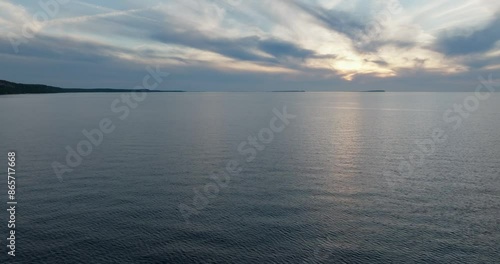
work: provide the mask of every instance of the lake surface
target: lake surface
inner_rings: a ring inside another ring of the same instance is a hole
[[[7,258],[4,241],[0,263],[19,263],[497,263],[500,258],[500,95],[494,94],[474,105],[474,93],[151,93],[124,117],[124,110],[112,112],[111,105],[121,94],[69,94],[0,96],[0,136],[1,170],[6,171],[7,151],[17,151],[17,187],[16,258]],[[83,157],[80,165],[61,175],[62,183],[54,172],[53,161],[66,166],[67,147],[74,149],[87,138],[81,132],[99,128],[100,120],[112,121],[113,131],[103,135],[102,142]],[[266,143],[259,142],[260,150],[248,143],[248,136],[258,136],[260,131]],[[289,115],[294,115],[287,124],[275,116],[285,108]],[[7,236],[6,209],[1,212],[3,242]],[[465,101],[470,105],[462,113],[446,112]],[[242,171],[231,175],[223,173],[231,161]],[[269,133],[272,120],[283,131]],[[7,186],[1,185],[2,196],[6,201]]]

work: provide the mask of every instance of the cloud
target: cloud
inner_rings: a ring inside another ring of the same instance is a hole
[[[374,60],[364,59],[365,62],[369,62],[374,63],[381,66],[385,67],[389,66],[389,63],[382,59]]]
[[[258,48],[263,51],[278,58],[281,57],[288,57],[305,58],[313,56],[315,53],[314,51],[301,48],[292,43],[276,39],[269,39],[267,40],[260,40],[258,43]]]
[[[19,28],[23,24],[30,20],[31,18],[26,10],[23,6],[16,4],[11,3],[7,1],[0,1],[0,26],[12,29],[13,28]]]
[[[177,32],[167,31],[153,35],[152,38],[164,43],[181,45],[202,50],[208,50],[234,59],[266,63],[276,64],[280,63],[280,59],[293,58],[297,58],[304,59],[315,55],[314,51],[302,48],[293,43],[287,42],[283,40],[275,39],[265,39],[256,36],[237,38],[216,38],[204,35],[204,33],[196,31],[186,32]]]
[[[227,38],[213,38],[206,36],[200,31],[180,32],[167,31],[151,35],[152,38],[167,44],[175,44],[202,50],[208,50],[234,59],[251,61],[272,62],[277,62],[277,61],[255,53],[252,49],[256,47],[259,40],[257,37],[248,37],[231,39]]]
[[[42,35],[32,39],[26,44],[22,46],[22,52],[17,57],[26,57],[34,59],[40,58],[45,59],[66,61],[99,63],[105,60],[114,59],[117,53],[126,53],[131,51],[129,50],[86,40],[71,38],[58,38]],[[0,37],[0,54],[12,54],[12,47],[9,40]]]
[[[500,40],[500,13],[497,13],[492,21],[483,28],[472,32],[471,34],[465,35],[445,36],[441,36],[434,45],[434,49],[448,56],[458,56],[479,53],[488,51],[495,47],[496,42]]]
[[[417,44],[416,42],[409,41],[389,40],[372,40],[374,41],[363,42],[358,45],[356,45],[357,49],[362,52],[375,52],[379,50],[381,48],[385,46],[392,46],[396,47],[400,49],[409,49],[414,47],[418,45]]]
[[[353,11],[350,12],[342,10],[337,10],[333,8],[328,9],[320,6],[314,6],[296,2],[297,7],[311,16],[320,23],[330,30],[341,34],[349,39],[353,48],[359,53],[368,53],[375,52],[385,46],[395,46],[402,49],[411,48],[417,45],[416,41],[408,38],[403,40],[395,38],[395,36],[384,36],[384,33],[389,29],[386,27],[391,26],[391,17],[394,16],[391,12],[395,8],[385,7],[380,10],[375,11],[374,14],[368,15],[363,17]]]
[[[352,39],[358,39],[365,29],[367,25],[363,23],[352,14],[345,11],[338,10],[332,9],[326,9],[319,6],[308,5],[298,2],[294,3],[303,11],[307,13],[332,30],[342,34]]]

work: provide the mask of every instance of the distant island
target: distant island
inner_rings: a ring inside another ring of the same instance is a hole
[[[0,95],[11,94],[34,94],[57,93],[112,93],[119,92],[119,93],[136,91],[147,92],[185,92],[180,90],[155,90],[143,89],[139,90],[129,89],[122,89],[100,88],[91,88],[87,89],[81,88],[63,88],[44,85],[38,84],[23,84],[0,80]]]
[[[305,90],[283,90],[279,91],[281,90],[277,90],[275,91],[270,91],[273,92],[288,92],[286,93],[291,92],[305,92]]]
[[[385,90],[368,90],[366,91],[360,91],[363,92],[385,92]]]

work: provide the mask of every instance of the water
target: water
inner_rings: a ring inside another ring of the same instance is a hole
[[[151,94],[122,121],[109,107],[119,94],[84,94],[16,95],[0,97],[0,152],[5,160],[8,149],[17,151],[17,215],[16,258],[7,258],[5,247],[0,262],[17,263],[497,263],[500,258],[499,201],[500,181],[500,96],[496,94],[486,100],[480,100],[477,108],[455,129],[457,114],[449,115],[456,120],[450,123],[443,120],[443,114],[455,104],[462,104],[472,93],[171,93]],[[72,172],[63,174],[63,183],[58,180],[51,165],[55,161],[65,164],[66,145],[74,149],[84,138],[81,131],[97,128],[102,118],[110,118],[115,128]],[[239,144],[269,126],[275,107],[280,113],[285,105],[289,114],[296,115],[281,133],[275,133],[272,141],[249,162],[238,151]],[[211,174],[220,175],[232,159],[240,163],[242,172],[231,176],[228,185],[204,200],[209,202],[188,218],[183,217],[178,205],[193,206],[194,188],[204,194],[203,187],[214,183]],[[448,136],[422,159],[411,154],[420,149],[415,142],[431,138],[435,129],[439,129]],[[397,170],[402,160],[411,158],[415,163],[412,173]],[[7,237],[6,211],[2,210],[2,236]],[[1,192],[6,195],[6,185],[2,183]]]

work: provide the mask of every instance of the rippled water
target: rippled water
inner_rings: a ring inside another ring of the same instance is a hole
[[[448,122],[442,119],[448,109],[474,95],[467,93],[184,93],[180,94],[151,94],[123,120],[109,108],[117,94],[73,94],[0,96],[0,150],[6,161],[6,150],[17,150],[18,193],[16,258],[7,258],[5,247],[0,262],[39,263],[499,263],[500,217],[500,96],[496,94],[486,100],[479,101],[478,109],[460,118],[463,122],[455,128],[458,113],[448,115]],[[74,149],[83,138],[82,131],[97,128],[102,118],[109,118],[116,127],[72,172],[63,174],[63,183],[55,175],[51,164],[55,161],[64,164],[68,146]],[[289,114],[297,115],[281,133],[274,133],[273,140],[248,163],[237,147],[249,137],[268,127],[276,109],[281,112],[285,105]],[[198,190],[204,196],[204,187],[214,183],[210,175],[219,175],[233,159],[241,165],[241,173],[233,175],[227,185],[204,200],[209,202],[187,218],[179,210],[180,203],[192,207]],[[446,141],[435,143],[432,152],[421,158],[417,143],[432,138],[434,129],[446,134]],[[413,161],[412,171],[399,169],[404,159]],[[2,235],[7,237],[6,211],[2,210]],[[6,184],[1,185],[2,194],[7,192]]]

